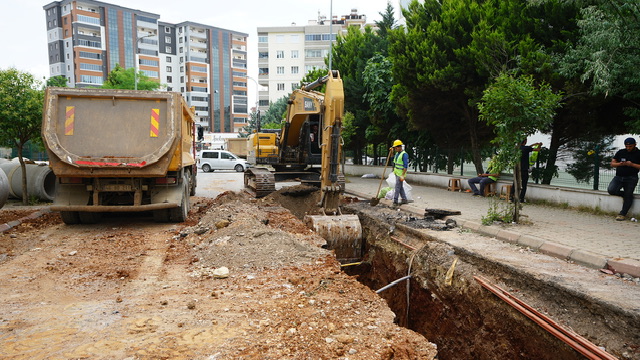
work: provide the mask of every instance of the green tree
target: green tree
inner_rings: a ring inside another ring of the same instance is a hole
[[[109,73],[105,82],[103,83],[102,88],[109,89],[136,89],[136,72],[134,68],[125,69],[116,63],[116,67]],[[149,77],[142,72],[138,70],[137,79],[137,90],[158,90],[162,85],[156,80]]]
[[[57,75],[57,76],[50,77],[46,82],[46,87],[67,87],[67,79],[66,77],[61,75]]]
[[[640,132],[640,89],[638,85],[640,78],[637,70],[640,57],[640,6],[638,2],[625,0],[597,0],[593,1],[580,1],[584,6],[581,10],[581,18],[578,22],[581,37],[570,50],[564,54],[560,64],[562,72],[570,76],[578,75],[582,81],[589,85],[591,90],[597,94],[602,94],[609,97],[620,97],[626,100],[626,114],[632,117],[626,130],[630,132]]]
[[[519,67],[521,62],[531,57],[539,49],[524,30],[527,19],[523,14],[527,3],[517,0],[489,0],[485,1],[471,0],[453,0],[444,2],[436,0],[425,0],[423,4],[413,1],[404,13],[406,20],[406,29],[398,29],[392,32],[390,54],[393,65],[393,75],[398,84],[393,89],[392,98],[402,116],[406,117],[415,129],[429,131],[439,147],[448,151],[449,161],[460,158],[461,152],[470,151],[477,171],[483,173],[481,150],[492,140],[492,128],[478,118],[477,104],[490,79],[502,71]]]
[[[41,83],[35,79],[32,74],[19,71],[14,68],[0,71],[0,143],[16,147],[22,172],[23,205],[27,205],[29,197],[27,191],[26,165],[23,156],[23,149],[26,143],[30,141],[37,143],[41,142],[40,134],[41,128],[44,93],[41,89]]]
[[[491,160],[497,162],[501,168],[514,168],[515,193],[519,195],[522,185],[521,181],[520,160],[521,153],[518,145],[529,136],[546,127],[552,122],[556,110],[560,104],[561,96],[554,93],[548,84],[535,85],[532,76],[524,76],[516,77],[503,73],[497,77],[494,83],[484,91],[484,95],[478,105],[481,120],[494,127],[496,137],[491,141],[497,148],[497,155]],[[514,222],[519,222],[519,196],[514,196],[515,203],[513,217]]]
[[[368,114],[369,106],[364,98],[365,90],[363,83],[363,73],[369,59],[377,53],[386,53],[386,49],[381,49],[381,40],[371,27],[366,27],[363,31],[354,27],[350,27],[346,35],[338,37],[332,51],[333,68],[339,70],[342,78],[345,95],[345,111],[353,114],[353,126],[366,131],[371,124]],[[348,150],[354,151],[354,163],[360,164],[367,141],[365,137],[355,137],[350,143]]]

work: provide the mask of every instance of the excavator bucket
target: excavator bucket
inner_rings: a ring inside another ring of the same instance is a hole
[[[322,215],[308,215],[304,217],[304,223],[327,241],[327,248],[335,251],[336,258],[340,261],[351,261],[361,259],[362,253],[362,227],[357,215],[338,215],[334,216]]]

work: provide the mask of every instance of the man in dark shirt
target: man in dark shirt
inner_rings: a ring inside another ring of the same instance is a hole
[[[529,178],[530,164],[530,156],[532,152],[539,152],[541,148],[542,144],[541,142],[535,143],[528,146],[526,144],[526,139],[520,144],[521,158],[520,156],[521,172],[521,191],[519,197],[521,203],[525,202],[525,197]],[[510,197],[513,198],[515,191],[515,180],[511,190]]]
[[[623,206],[616,220],[621,221],[625,220],[627,214],[633,203],[634,197],[634,191],[638,182],[638,173],[640,169],[640,150],[637,149],[635,139],[630,137],[624,140],[625,148],[616,152],[611,162],[611,166],[616,168],[616,174],[608,187],[609,194],[623,197]]]

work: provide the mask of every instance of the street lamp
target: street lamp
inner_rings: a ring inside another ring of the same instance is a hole
[[[149,34],[142,37],[137,38],[135,53],[134,74],[134,89],[137,90],[138,80],[138,44],[139,44],[141,40],[154,36],[156,35],[152,33],[149,33]]]

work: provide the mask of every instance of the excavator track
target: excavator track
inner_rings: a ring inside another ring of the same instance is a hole
[[[244,183],[245,187],[251,189],[255,194],[256,198],[263,197],[275,191],[275,178],[272,172],[267,169],[263,168],[250,168],[245,171],[244,176]]]

